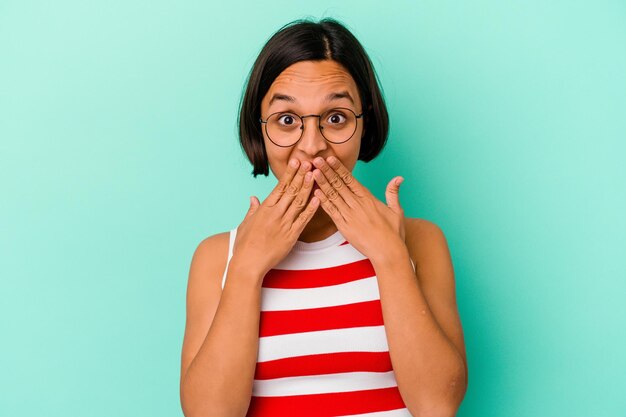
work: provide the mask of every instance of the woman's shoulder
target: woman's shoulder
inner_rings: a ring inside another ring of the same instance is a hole
[[[226,251],[227,254],[228,250],[230,235],[230,231],[224,231],[226,232],[221,232],[210,235],[201,240],[198,244],[196,250],[201,255],[208,255],[222,252]]]
[[[221,277],[226,267],[229,250],[230,231],[224,231],[206,237],[199,242],[194,252],[192,260],[192,268],[197,275],[203,277],[210,279],[221,280]]]
[[[199,244],[198,243],[198,248],[207,249],[218,249],[225,244],[227,248],[228,246],[230,235],[230,229],[229,231],[219,232],[208,236],[201,240]]]
[[[408,233],[409,229],[413,232],[432,232],[437,230],[441,231],[441,228],[437,224],[432,221],[422,218],[417,218],[405,217],[405,229]]]
[[[405,241],[410,250],[412,255],[419,256],[418,252],[422,252],[429,248],[437,247],[441,248],[442,245],[447,246],[446,238],[442,229],[435,222],[421,218],[413,218],[405,217]]]

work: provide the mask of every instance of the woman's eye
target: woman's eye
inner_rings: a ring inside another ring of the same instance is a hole
[[[327,120],[330,124],[339,124],[345,122],[346,118],[343,114],[339,113],[334,113],[330,115]]]
[[[295,123],[296,121],[294,116],[290,114],[284,114],[286,115],[281,115],[278,120],[279,120],[280,123],[284,125],[291,125]]]

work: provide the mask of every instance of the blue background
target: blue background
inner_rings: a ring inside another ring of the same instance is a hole
[[[390,143],[376,160],[356,165],[355,176],[384,202],[384,186],[395,174],[406,177],[399,195],[407,216],[424,218],[439,224],[448,239],[456,273],[458,302],[466,338],[470,384],[458,416],[626,416],[625,234],[626,44],[626,4],[622,1],[453,1],[228,2],[224,4],[196,1],[4,1],[0,1],[0,290],[0,416],[182,416],[179,401],[180,353],[184,329],[187,276],[193,250],[204,237],[231,229],[242,221],[251,194],[263,200],[276,183],[275,177],[254,179],[236,137],[236,114],[245,79],[262,45],[280,26],[300,17],[334,17],[344,22],[363,43],[378,72],[391,116]]]

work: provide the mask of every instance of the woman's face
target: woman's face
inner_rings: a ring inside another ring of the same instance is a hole
[[[275,79],[261,103],[261,116],[265,121],[269,115],[276,112],[289,111],[299,115],[320,114],[327,110],[337,107],[349,108],[357,115],[363,112],[357,86],[352,77],[342,65],[331,59],[321,61],[302,61],[289,66]],[[262,129],[266,151],[271,171],[278,179],[282,177],[291,158],[295,158],[301,162],[308,161],[310,166],[309,170],[316,169],[311,162],[317,157],[327,158],[332,155],[338,158],[347,169],[352,171],[357,161],[363,134],[363,118],[357,119],[357,127],[352,137],[344,143],[336,144],[327,141],[320,132],[317,117],[308,117],[304,119],[304,130],[299,141],[291,147],[279,147],[269,140],[264,128]]]

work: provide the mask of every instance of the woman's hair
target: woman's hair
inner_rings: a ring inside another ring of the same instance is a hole
[[[269,168],[260,122],[261,101],[278,75],[289,66],[301,61],[333,60],[344,66],[353,78],[358,88],[364,114],[365,131],[357,160],[368,162],[375,158],[384,147],[387,139],[389,126],[388,114],[374,68],[365,50],[353,34],[334,18],[325,18],[317,22],[306,19],[301,19],[288,23],[271,36],[260,52],[250,72],[240,106],[238,118],[240,144],[254,168],[252,173],[255,178],[260,174],[268,176]]]

